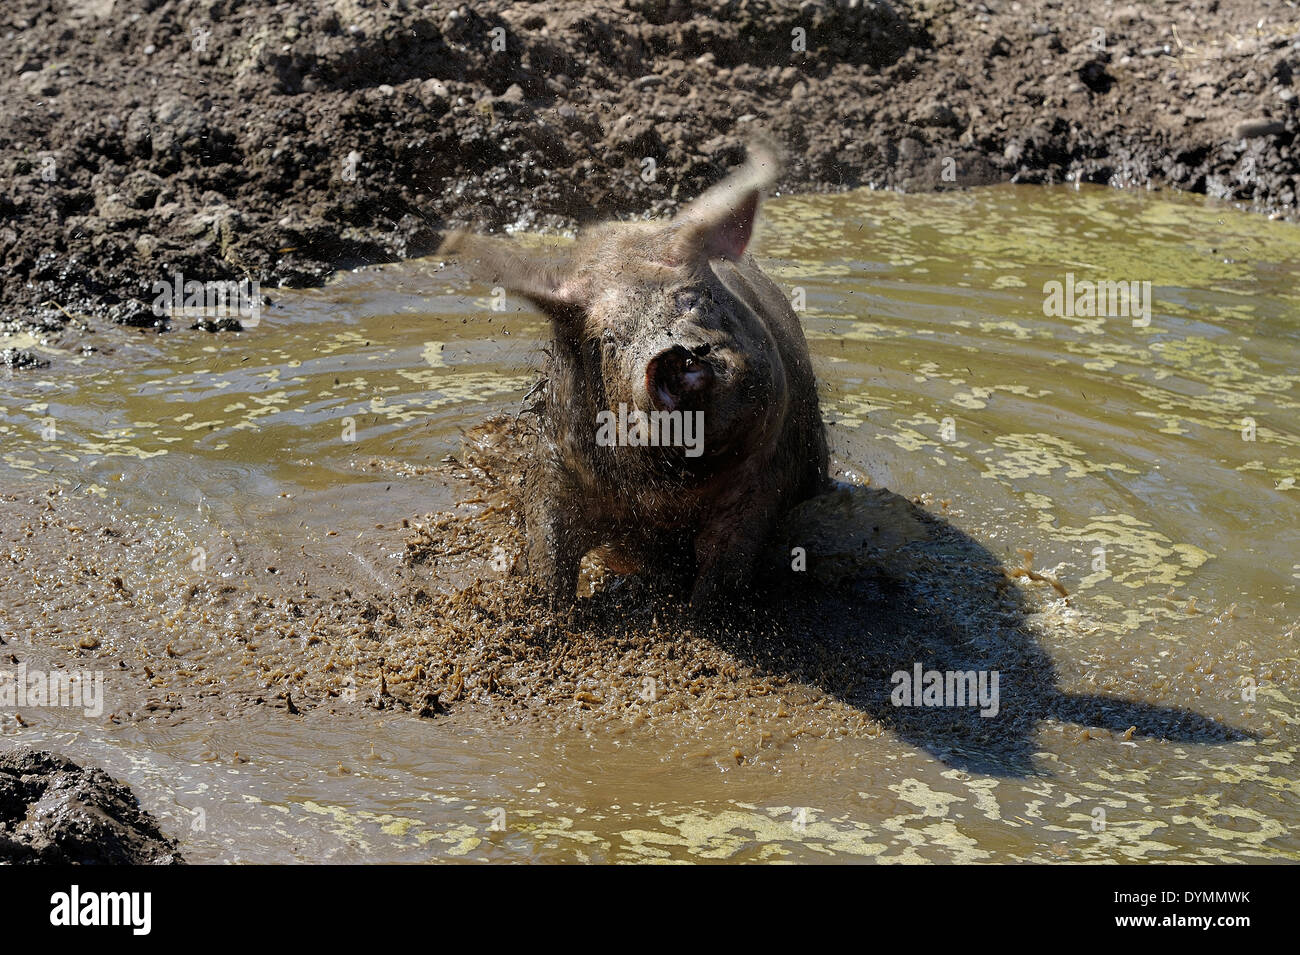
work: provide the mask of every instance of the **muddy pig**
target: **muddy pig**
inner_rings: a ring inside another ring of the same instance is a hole
[[[642,571],[689,586],[692,607],[714,609],[747,584],[757,556],[784,510],[827,487],[827,445],[808,348],[799,322],[787,299],[747,252],[763,190],[774,182],[779,168],[775,149],[757,143],[745,164],[667,222],[604,223],[584,231],[565,258],[548,261],[524,253],[508,242],[456,233],[439,250],[462,258],[476,276],[523,295],[549,317],[553,332],[543,379],[536,388],[537,444],[524,484],[528,566],[558,602],[573,600],[582,558],[595,548],[616,572]]]

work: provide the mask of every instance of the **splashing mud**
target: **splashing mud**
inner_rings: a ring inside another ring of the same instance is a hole
[[[588,560],[580,604],[571,612],[548,611],[519,574],[522,400],[544,328],[528,311],[493,312],[488,294],[427,262],[350,274],[324,290],[289,294],[258,328],[233,339],[101,332],[100,351],[9,380],[0,407],[0,671],[101,673],[103,713],[43,705],[0,706],[0,734],[104,766],[131,785],[194,861],[483,859],[1017,861],[1297,859],[1296,550],[1297,265],[1295,229],[1197,202],[1085,191],[1003,189],[951,196],[848,195],[776,201],[758,252],[805,309],[840,486],[791,513],[767,555],[755,600],[721,623],[696,624],[675,597]],[[1151,281],[1152,323],[1044,315],[1042,285],[1063,278],[1062,261],[1077,275]],[[997,714],[971,706],[895,706],[896,675],[920,671],[998,673]]]

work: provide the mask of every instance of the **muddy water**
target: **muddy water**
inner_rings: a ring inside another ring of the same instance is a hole
[[[1196,200],[1094,191],[1000,188],[949,196],[854,195],[773,200],[757,251],[781,283],[802,300],[840,477],[913,496],[1013,569],[1027,568],[1052,580],[1015,579],[1034,603],[1037,638],[1063,694],[1130,700],[1134,714],[1186,710],[1240,731],[1228,742],[1171,732],[1132,736],[1045,710],[1021,762],[973,766],[912,732],[789,734],[737,761],[737,747],[764,737],[764,717],[702,734],[508,724],[466,706],[438,721],[371,711],[203,711],[188,719],[116,722],[57,708],[0,712],[0,734],[106,766],[168,822],[191,861],[658,860],[1293,860],[1300,856],[1296,661],[1300,470],[1300,231]],[[325,555],[360,582],[392,589],[413,586],[391,530],[403,519],[454,505],[456,493],[431,470],[487,414],[517,408],[545,329],[529,311],[492,311],[490,292],[426,261],[346,275],[325,290],[279,293],[258,327],[239,335],[97,333],[93,354],[59,353],[51,370],[7,378],[0,394],[0,490],[38,498],[52,488],[158,542],[159,560],[121,568],[127,587],[177,572],[175,552],[229,553],[278,554],[276,573],[312,573],[304,558]],[[1150,324],[1126,315],[1045,315],[1044,282],[1088,279],[1151,282]],[[53,606],[41,631],[30,596],[1,591],[0,638],[34,662],[52,660],[50,633],[92,627],[95,607]]]

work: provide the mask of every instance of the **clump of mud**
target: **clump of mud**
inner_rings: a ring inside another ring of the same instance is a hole
[[[142,808],[128,787],[96,768],[84,769],[63,756],[23,748],[0,754],[0,864],[178,864],[183,862],[175,841],[162,832],[156,820]]]

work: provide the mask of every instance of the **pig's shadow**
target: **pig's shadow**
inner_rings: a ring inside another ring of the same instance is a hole
[[[760,577],[756,604],[716,631],[714,638],[734,654],[766,672],[813,685],[873,717],[899,737],[952,766],[973,772],[1006,776],[1036,774],[1033,758],[1040,721],[1050,720],[1106,730],[1185,743],[1220,743],[1255,738],[1252,734],[1189,710],[1098,695],[1070,695],[1058,689],[1054,663],[1038,642],[1020,588],[1010,581],[998,559],[977,541],[887,490],[845,485],[799,507],[784,524]],[[983,717],[978,706],[896,706],[891,699],[900,670],[910,678],[918,662],[924,671],[995,671],[999,674],[997,715]],[[798,546],[807,550],[807,570],[793,570]]]

